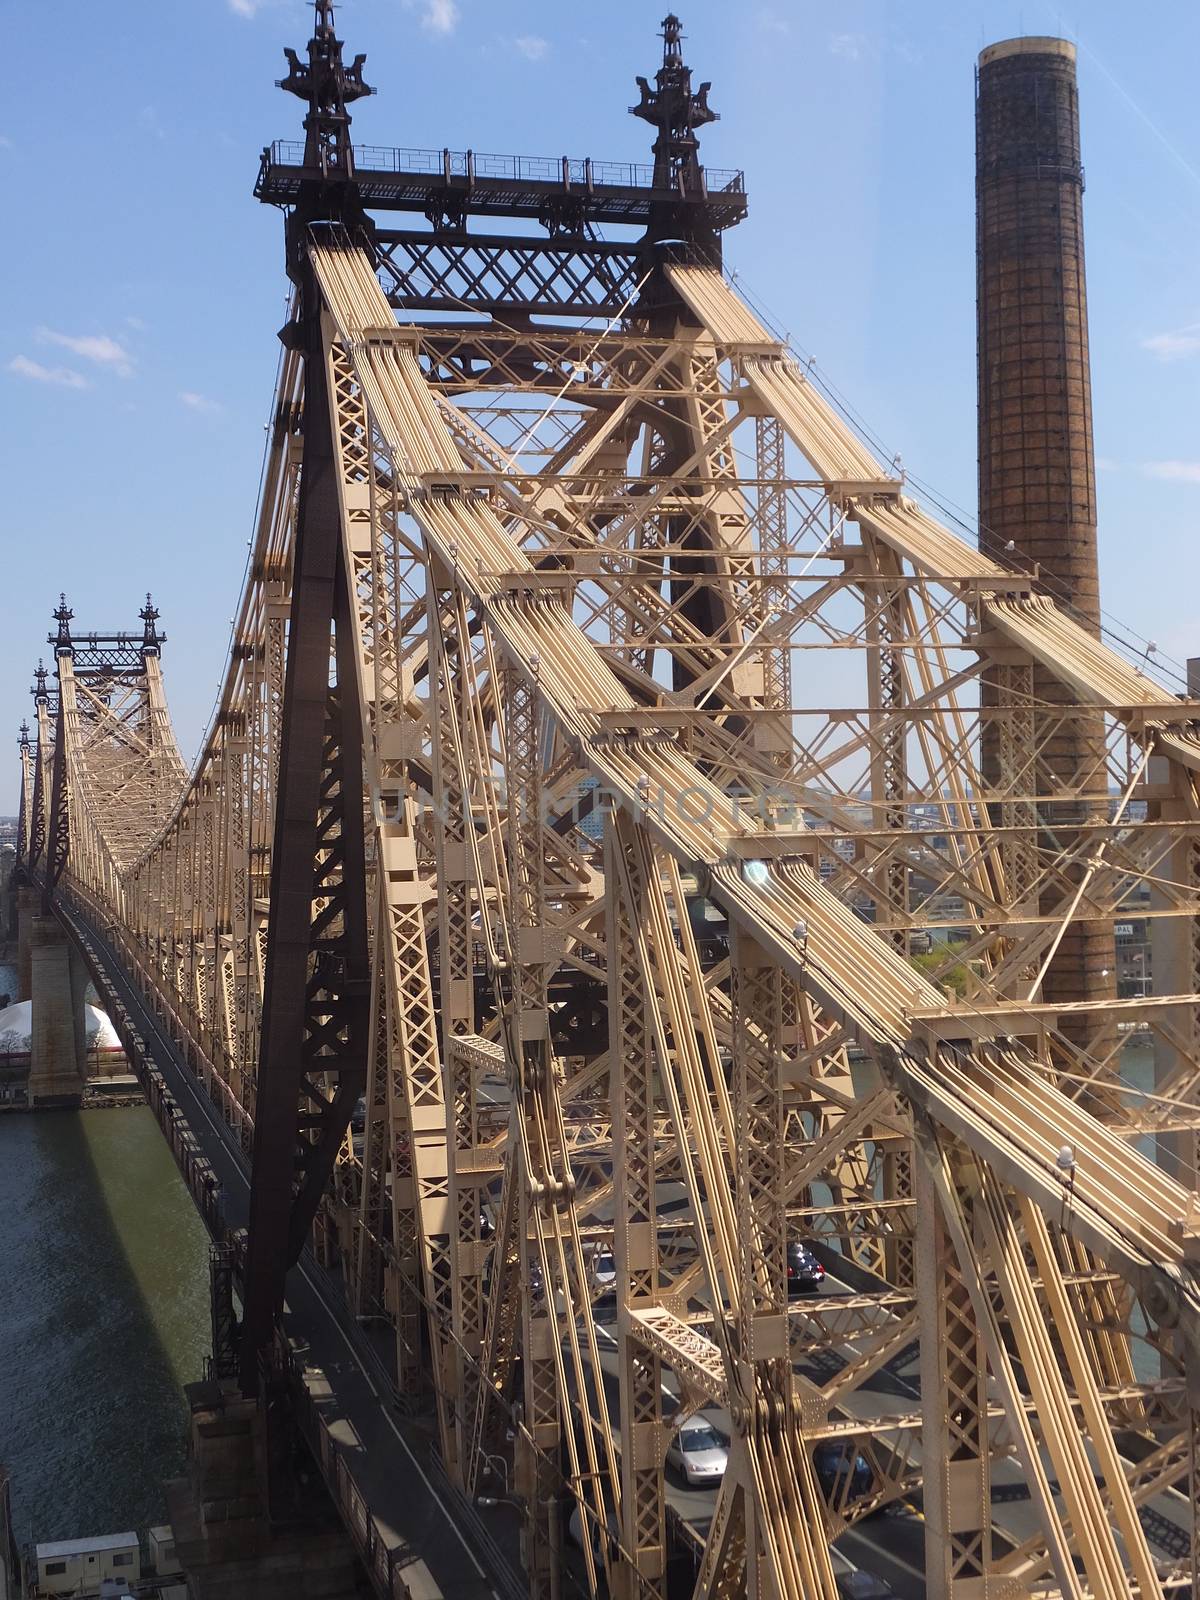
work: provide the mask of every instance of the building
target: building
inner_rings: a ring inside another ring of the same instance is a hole
[[[141,1573],[140,1543],[137,1531],[43,1543],[34,1546],[36,1573],[33,1577],[33,1596],[38,1600],[52,1596],[99,1596],[105,1580],[117,1579],[120,1584],[130,1585],[139,1581]]]
[[[11,1002],[10,997],[0,996],[4,1003],[0,1005],[0,1105],[27,1105],[31,1060],[33,1022],[31,1000]],[[93,1083],[123,1078],[128,1069],[127,1058],[112,1022],[100,1007],[87,1003],[85,1010],[88,1080]]]
[[[1153,993],[1153,979],[1151,945],[1149,926],[1146,917],[1133,917],[1114,923],[1118,990],[1119,998],[1140,998]]]
[[[170,1524],[151,1526],[148,1532],[149,1556],[150,1565],[160,1578],[180,1573],[181,1567],[177,1555],[174,1534]]]

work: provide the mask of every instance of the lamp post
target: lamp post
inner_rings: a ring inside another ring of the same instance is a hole
[[[559,1497],[553,1495],[538,1503],[539,1507],[546,1512],[550,1552],[550,1600],[561,1600],[562,1537],[561,1532],[561,1505]],[[476,1495],[475,1504],[481,1509],[491,1509],[507,1505],[527,1514],[530,1503],[525,1496],[506,1493],[498,1496]]]

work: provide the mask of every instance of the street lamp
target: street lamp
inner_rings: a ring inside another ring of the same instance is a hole
[[[547,1528],[550,1551],[550,1600],[560,1600],[561,1538],[561,1505],[558,1497],[553,1495],[538,1503],[547,1514]],[[482,1509],[491,1509],[509,1505],[525,1514],[530,1508],[529,1500],[525,1496],[506,1493],[500,1496],[476,1495],[475,1505]]]
[[[489,1477],[494,1476],[494,1469],[497,1465],[499,1469],[499,1476],[503,1484],[506,1497],[509,1489],[508,1466],[504,1458],[498,1454],[482,1453],[481,1475]],[[480,1500],[480,1505],[484,1502]]]

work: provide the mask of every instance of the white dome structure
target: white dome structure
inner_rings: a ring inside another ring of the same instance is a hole
[[[27,1056],[31,1050],[32,1038],[32,1006],[30,1001],[20,1001],[0,1009],[0,1058],[13,1055]],[[85,1005],[85,1022],[87,1034],[87,1050],[105,1053],[121,1051],[120,1041],[115,1029],[104,1011],[92,1005]]]

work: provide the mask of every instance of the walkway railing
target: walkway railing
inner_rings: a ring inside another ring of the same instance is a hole
[[[552,184],[587,190],[598,188],[630,188],[654,190],[654,167],[648,164],[594,161],[590,158],[523,156],[471,151],[437,150],[355,144],[354,157],[358,171],[425,176],[445,182],[483,180],[509,182],[519,185]],[[735,194],[744,192],[744,172],[732,169],[701,168],[703,190]],[[271,165],[300,168],[304,165],[305,146],[301,141],[273,141],[269,154]]]

